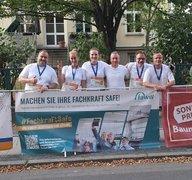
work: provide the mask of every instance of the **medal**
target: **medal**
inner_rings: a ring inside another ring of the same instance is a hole
[[[96,65],[91,64],[92,69],[96,78],[97,75],[98,69],[98,63],[97,61]],[[96,66],[96,67],[95,68],[95,66]]]
[[[41,80],[42,79],[41,76],[45,70],[46,66],[46,64],[42,70],[41,72],[38,64],[37,65],[39,76],[39,78],[37,79]]]
[[[159,76],[156,69],[154,65],[154,69],[158,80],[162,79],[161,78],[163,67],[161,66],[160,72]]]
[[[139,69],[137,65],[136,67],[137,69],[137,73],[140,80],[141,78],[143,73],[144,67],[144,66],[143,64],[141,71],[141,73],[139,73]]]

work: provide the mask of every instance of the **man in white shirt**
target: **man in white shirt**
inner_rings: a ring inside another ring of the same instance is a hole
[[[168,65],[163,64],[163,55],[160,53],[154,53],[153,58],[153,66],[146,70],[143,80],[143,85],[146,87],[151,88],[155,90],[160,92],[160,106],[162,106],[161,93],[164,89],[165,90],[170,87],[174,85],[175,85],[175,79],[173,74]]]
[[[120,60],[120,57],[117,51],[115,51],[111,53],[110,57],[111,65],[107,66],[106,69],[106,73],[107,87],[110,88],[123,88],[127,87],[125,85],[125,78],[128,74],[128,71],[126,67],[122,65],[119,64]]]
[[[132,62],[128,63],[127,68],[128,68],[129,78],[129,87],[132,88],[140,88],[144,85],[142,84],[143,82],[143,77],[145,72],[151,65],[147,63],[146,62],[146,55],[144,51],[137,51],[135,56],[136,58],[136,62]]]
[[[173,74],[171,70],[168,65],[163,64],[163,56],[162,54],[158,52],[153,54],[153,66],[147,70],[144,76],[143,81],[143,85],[148,88],[151,88],[159,92],[159,105],[160,109],[159,114],[159,120],[160,128],[158,129],[161,129],[161,122],[162,114],[161,116],[162,98],[162,91],[163,91],[172,86],[175,85],[175,79]]]
[[[56,88],[58,84],[58,80],[57,75],[54,69],[47,64],[48,62],[48,52],[45,50],[41,50],[38,55],[37,59],[37,63],[33,63],[26,65],[20,74],[19,77],[19,82],[25,84],[25,90],[37,90],[42,93],[43,92],[49,89],[54,89]]]

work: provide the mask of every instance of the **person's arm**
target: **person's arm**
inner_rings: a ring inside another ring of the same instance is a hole
[[[101,136],[100,138],[99,134],[94,126],[92,126],[92,131],[94,136],[99,143],[101,140]]]
[[[81,68],[82,70],[82,77],[81,84],[82,88],[86,88],[87,86],[86,73],[86,71],[85,70]]]
[[[62,65],[60,64],[57,65],[58,73],[58,81],[60,85],[64,85],[63,84],[65,80],[64,75],[62,73]]]
[[[143,82],[143,86],[148,87],[146,88],[151,88],[157,91],[162,91],[163,89],[164,91],[163,86],[161,86],[151,83],[147,82]]]
[[[81,84],[82,88],[86,88],[87,81],[85,80],[81,80]]]
[[[24,77],[20,76],[18,79],[19,82],[23,84],[27,84],[26,83],[34,85],[36,84],[37,80],[35,76],[31,78]]]
[[[57,89],[58,84],[56,83],[49,83],[51,84],[47,85],[47,88],[50,89]]]
[[[175,81],[174,80],[167,83],[167,84],[163,86],[164,91],[165,90],[170,87],[174,85],[175,85]]]

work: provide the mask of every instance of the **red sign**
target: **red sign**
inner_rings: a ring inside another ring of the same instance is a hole
[[[162,108],[163,114],[162,120],[164,132],[165,142],[166,147],[187,146],[191,146],[192,144],[192,88],[187,86],[185,87],[174,87],[170,88],[166,91],[163,94],[163,110]]]

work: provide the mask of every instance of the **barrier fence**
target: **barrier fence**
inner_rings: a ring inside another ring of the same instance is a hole
[[[13,91],[1,91],[0,94],[0,150],[11,149],[13,136],[12,132],[11,101],[11,93],[15,92],[15,109],[16,127],[20,140],[22,154],[62,153],[63,152],[89,152],[116,151],[152,148],[159,148],[162,146],[170,147],[181,146],[192,146],[192,123],[192,106],[191,102],[192,98],[192,87],[188,86],[174,86],[163,93],[162,119],[159,122],[159,94],[155,91],[146,88],[134,89],[126,89],[94,91],[70,91],[66,92],[58,90],[44,92],[44,93],[35,92]],[[160,128],[159,124],[162,120],[163,140],[160,136]]]

